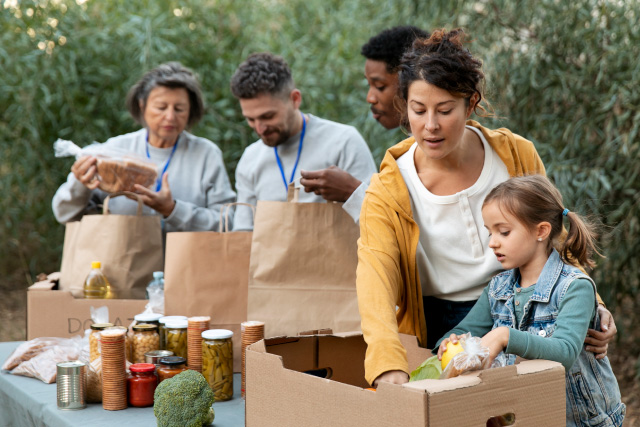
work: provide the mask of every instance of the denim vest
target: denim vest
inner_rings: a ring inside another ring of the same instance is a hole
[[[530,300],[524,305],[521,323],[517,329],[514,305],[514,288],[520,272],[516,269],[509,270],[495,276],[490,282],[488,295],[493,321],[493,328],[504,326],[524,331],[544,337],[551,337],[554,332],[560,304],[564,297],[571,282],[580,278],[589,280],[596,289],[592,279],[578,269],[563,262],[557,251],[553,250],[542,271]],[[607,357],[597,360],[594,353],[586,351],[584,345],[573,366],[566,373],[566,426],[621,426],[626,410],[621,398],[617,382]],[[599,330],[599,318],[596,311],[591,328]],[[506,355],[509,364],[514,364],[516,355]]]

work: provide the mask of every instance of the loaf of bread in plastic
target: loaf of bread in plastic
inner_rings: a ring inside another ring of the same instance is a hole
[[[156,167],[149,163],[140,161],[133,158],[112,158],[104,156],[97,156],[97,170],[100,182],[99,188],[108,193],[114,193],[122,191],[134,191],[134,185],[137,184],[147,188],[152,188],[156,182],[158,175]]]

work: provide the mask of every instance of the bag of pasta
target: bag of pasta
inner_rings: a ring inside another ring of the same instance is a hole
[[[472,337],[470,333],[459,336],[459,342],[463,350],[454,355],[441,374],[440,379],[444,379],[456,377],[465,372],[473,371],[488,368],[485,363],[488,362],[489,348],[482,346],[480,337]]]

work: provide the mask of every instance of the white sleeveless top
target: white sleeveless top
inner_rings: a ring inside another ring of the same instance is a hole
[[[506,165],[488,143],[479,129],[466,126],[477,134],[483,143],[485,155],[483,169],[478,179],[471,187],[452,195],[440,196],[432,194],[419,179],[414,159],[417,142],[398,159],[397,163],[410,194],[413,216],[420,230],[420,236],[417,253],[417,261],[423,296],[431,296],[454,301],[464,301],[477,299],[492,276],[503,269],[488,245],[489,236],[482,219],[481,209],[484,199],[491,189],[510,178]]]

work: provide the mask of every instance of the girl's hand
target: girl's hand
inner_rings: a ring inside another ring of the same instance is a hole
[[[99,182],[96,178],[97,168],[96,164],[98,159],[92,156],[83,156],[74,162],[71,168],[71,171],[79,182],[89,189],[92,190],[98,188]]]
[[[373,386],[377,388],[380,382],[387,382],[395,384],[403,384],[409,382],[409,377],[407,373],[403,371],[398,370],[389,371],[385,372],[376,378],[373,383]]]
[[[596,359],[603,359],[607,354],[608,344],[618,332],[612,314],[603,306],[598,304],[598,313],[600,317],[601,324],[600,325],[602,331],[597,331],[593,329],[589,329],[585,341],[587,345],[585,349],[596,354]]]
[[[134,187],[137,193],[139,193],[144,204],[150,207],[160,213],[166,218],[170,215],[175,207],[175,202],[172,196],[168,181],[168,173],[165,173],[162,178],[162,184],[160,189],[157,193],[136,183]]]
[[[438,360],[442,360],[442,356],[443,354],[447,349],[447,343],[450,342],[454,344],[458,343],[460,336],[459,336],[455,334],[451,334],[449,337],[444,339],[439,346],[437,356],[438,356]]]
[[[485,360],[483,364],[486,366],[490,366],[493,361],[499,353],[505,349],[508,344],[509,340],[509,327],[499,327],[494,329],[488,333],[482,338],[481,342],[482,346],[489,348],[489,356]]]

